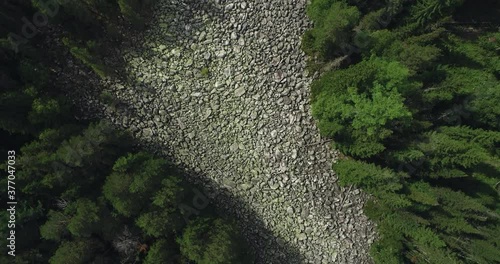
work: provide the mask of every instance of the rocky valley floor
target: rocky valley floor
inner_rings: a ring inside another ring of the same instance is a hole
[[[306,57],[300,49],[300,37],[309,26],[305,12],[306,0],[191,1],[183,0],[159,0],[148,29],[140,35],[132,36],[116,50],[116,56],[125,62],[126,78],[113,78],[98,82],[78,65],[67,65],[66,74],[79,74],[85,82],[93,84],[96,90],[70,89],[70,94],[81,102],[83,108],[97,113],[131,132],[150,148],[169,157],[191,172],[191,181],[204,184],[210,197],[221,210],[236,218],[257,254],[259,263],[371,263],[368,253],[369,247],[375,236],[374,227],[363,214],[362,207],[366,198],[359,190],[339,188],[336,183],[337,178],[330,168],[337,155],[320,136],[310,112],[309,97],[310,78],[305,71]],[[103,89],[121,101],[116,107],[106,106],[99,101],[98,91]]]

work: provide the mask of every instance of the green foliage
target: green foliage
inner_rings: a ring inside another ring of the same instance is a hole
[[[312,85],[312,111],[322,135],[332,138],[334,147],[347,155],[333,165],[341,185],[354,185],[369,193],[373,199],[365,206],[365,213],[377,223],[380,239],[372,245],[371,254],[376,263],[497,263],[500,255],[500,199],[498,188],[500,177],[500,160],[499,143],[500,113],[499,60],[498,31],[473,21],[482,21],[483,17],[476,17],[480,12],[461,9],[459,16],[453,12],[464,0],[420,0],[416,2],[390,1],[384,4],[353,1],[311,1],[307,12],[315,23],[314,28],[303,35],[303,50],[310,55],[321,55],[321,49],[340,39],[359,48],[359,54],[343,53],[350,56],[350,63],[339,70],[324,72]],[[324,25],[324,21],[345,18],[346,10],[361,10],[351,24]],[[353,29],[368,40],[361,46],[351,37]],[[390,24],[378,23],[383,19],[389,14]],[[325,65],[333,63],[334,56],[326,57]],[[343,32],[336,32],[328,27],[334,27]],[[328,13],[336,7],[336,14]],[[460,18],[468,21],[453,21]],[[324,37],[333,32],[333,37]]]
[[[208,77],[208,76],[210,72],[208,68],[207,67],[203,67],[201,70],[201,72],[200,72],[202,76],[207,77]]]
[[[70,218],[63,213],[58,211],[50,210],[47,215],[48,219],[40,228],[40,233],[42,238],[51,240],[60,241],[64,236],[68,234],[67,228],[66,228]]]
[[[100,221],[100,210],[97,204],[87,199],[80,199],[74,205],[76,212],[72,217],[68,224],[67,228],[73,236],[80,237],[90,237],[90,235],[98,229]]]
[[[85,240],[67,241],[62,242],[60,246],[55,253],[53,257],[51,257],[49,263],[52,264],[64,264],[71,263],[78,264],[91,263],[95,256],[97,250],[103,247],[99,241],[92,239],[83,239]]]
[[[140,1],[136,0],[117,0],[117,2],[119,6],[121,12],[127,20],[131,22],[134,26],[140,27],[144,26],[144,22],[142,16],[136,11],[141,9]]]
[[[380,192],[396,192],[402,188],[399,177],[392,170],[381,168],[372,164],[354,160],[340,160],[334,165],[334,169],[340,176],[341,174],[340,181],[341,185],[353,185],[365,189],[371,193]]]
[[[24,134],[31,133],[33,129],[28,119],[28,114],[31,108],[33,98],[28,94],[22,92],[16,91],[2,91],[0,94],[0,128],[11,133],[20,133]]]
[[[431,21],[444,16],[450,15],[455,8],[463,4],[464,0],[419,0],[416,4],[412,6],[411,13],[411,19],[420,25],[423,25]]]
[[[75,121],[76,115],[51,74],[58,69],[54,61],[64,59],[65,52],[58,45],[51,47],[47,41],[46,30],[38,30],[36,38],[30,38],[25,42],[20,38],[23,18],[33,18],[33,12],[42,13],[49,17],[50,28],[57,29],[57,35],[67,35],[63,42],[73,56],[91,68],[102,78],[111,72],[104,64],[105,48],[115,44],[123,20],[119,18],[120,8],[135,24],[142,24],[140,14],[146,14],[153,1],[149,1],[77,0],[62,1],[20,0],[12,0],[0,3],[0,75],[2,89],[0,95],[0,132],[5,142],[3,149],[16,150],[16,197],[23,197],[16,212],[16,258],[0,256],[0,263],[124,263],[139,262],[145,258],[144,263],[188,263],[180,254],[179,245],[175,243],[175,236],[180,235],[184,226],[178,207],[184,197],[185,185],[165,160],[141,152],[127,155],[133,142],[124,132],[117,131],[107,122]],[[7,234],[10,228],[3,224],[0,233]],[[1,214],[0,218],[6,223],[9,214]],[[7,186],[7,178],[3,177],[0,182]],[[2,196],[7,195],[7,189],[3,189]],[[114,106],[118,100],[110,100]],[[153,245],[148,252],[148,245]]]
[[[28,118],[32,124],[37,125],[42,124],[47,127],[52,126],[56,126],[60,124],[64,121],[68,119],[69,105],[61,99],[57,98],[36,98],[32,104],[32,109],[28,116]]]
[[[386,11],[385,9],[378,9],[380,10],[373,11],[363,16],[359,23],[359,29],[361,30],[370,31],[374,31],[380,29],[381,27],[382,16],[385,15]]]
[[[125,134],[115,131],[107,122],[94,123],[82,132],[79,127],[70,125],[55,129],[50,129],[42,132],[37,140],[21,148],[23,155],[19,160],[19,164],[23,164],[22,169],[18,174],[19,179],[25,182],[22,190],[28,193],[36,193],[46,189],[55,195],[61,194],[65,199],[73,199],[82,192],[93,192],[95,181],[103,176],[103,171],[112,164],[117,155],[127,147]]]
[[[34,62],[33,60],[25,59],[20,62],[19,68],[19,72],[21,80],[26,84],[36,85],[38,87],[42,87],[46,86],[49,80],[49,74],[48,70],[42,64]]]
[[[304,34],[302,41],[302,46],[305,52],[311,55],[317,55],[321,60],[332,59],[336,50],[344,48],[351,38],[352,32],[360,17],[360,13],[356,7],[350,6],[343,2],[339,2],[330,0],[317,0],[312,2],[308,9],[308,16],[315,22],[315,27]]]
[[[164,236],[172,232],[178,232],[184,224],[183,222],[184,220],[181,215],[179,211],[176,207],[172,207],[168,208],[161,209],[155,210],[151,210],[143,214],[138,217],[136,223],[144,232],[146,234],[153,237],[159,237]]]
[[[67,38],[63,38],[64,45],[68,47],[72,55],[94,71],[96,74],[102,78],[109,76],[111,72],[104,64],[101,60],[90,52],[88,47],[78,46],[75,42],[70,40]]]
[[[347,154],[362,157],[372,156],[384,150],[383,141],[394,133],[391,126],[408,124],[411,119],[411,114],[404,105],[404,98],[400,95],[415,86],[408,79],[408,71],[399,64],[394,62],[390,63],[380,60],[369,60],[347,69],[323,76],[316,85],[321,85],[321,90],[313,103],[313,115],[319,120],[318,125],[322,134],[337,139],[336,146]],[[367,68],[369,74],[359,75],[356,73],[362,71]]]
[[[203,218],[199,218],[189,223],[183,234],[178,240],[180,247],[181,253],[190,260],[200,264],[253,263],[251,257],[244,253],[244,246],[243,242],[236,232],[235,226],[220,219]]]
[[[143,262],[143,264],[151,264],[162,263],[167,264],[174,263],[175,251],[174,253],[171,246],[166,239],[159,239],[153,244],[149,250],[147,255]]]
[[[113,172],[107,177],[106,182],[103,187],[103,191],[105,196],[119,213],[125,216],[130,216],[138,214],[144,206],[150,202],[151,194],[155,192],[160,186],[162,179],[167,172],[167,164],[165,160],[161,159],[157,159],[144,152],[141,152],[136,154],[132,154],[119,158],[115,163],[113,167]]]
[[[174,206],[180,203],[184,196],[184,188],[181,182],[182,182],[180,178],[176,176],[169,176],[163,179],[161,183],[162,187],[154,194],[153,199],[153,204],[161,208],[166,208]]]

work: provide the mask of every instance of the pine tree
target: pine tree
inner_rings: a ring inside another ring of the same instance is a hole
[[[103,192],[105,196],[119,213],[125,216],[130,216],[137,215],[146,205],[150,203],[151,195],[160,188],[162,179],[167,171],[167,162],[162,159],[154,158],[148,154],[143,152],[135,153],[120,158],[116,161],[113,167],[113,172],[107,178],[103,188]]]
[[[180,247],[181,253],[190,260],[200,264],[252,263],[252,257],[245,253],[245,247],[243,242],[237,233],[234,225],[225,222],[221,219],[199,218],[189,223],[182,236],[178,240]]]
[[[70,263],[79,264],[90,263],[94,260],[95,256],[99,249],[103,247],[102,243],[97,240],[93,239],[84,239],[80,240],[70,241],[65,241],[61,243],[61,244],[53,256],[50,258],[49,263],[52,264],[65,264]]]

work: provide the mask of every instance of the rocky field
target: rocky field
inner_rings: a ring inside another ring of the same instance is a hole
[[[80,66],[68,64],[66,73],[80,74],[82,80],[95,86],[95,90],[69,89],[70,94],[81,103],[82,107],[105,117],[114,123],[129,130],[147,146],[171,158],[191,173],[191,181],[204,184],[207,188],[206,193],[222,211],[237,218],[257,255],[260,263],[370,263],[368,249],[375,236],[374,227],[363,214],[362,207],[366,198],[359,190],[338,188],[331,166],[337,155],[319,135],[310,112],[309,87],[311,80],[305,69],[306,59],[300,48],[300,36],[310,26],[305,13],[306,1],[277,0],[216,1],[159,0],[148,29],[141,34],[131,37],[117,49],[115,59],[125,61],[121,78],[112,78],[98,82]],[[119,102],[113,106],[105,105],[98,100],[101,89],[110,94]],[[67,87],[80,87],[74,84]]]

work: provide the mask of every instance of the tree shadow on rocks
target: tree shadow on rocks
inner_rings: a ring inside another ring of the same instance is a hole
[[[176,166],[185,176],[187,181],[193,186],[191,190],[187,190],[188,196],[191,195],[192,199],[192,204],[187,205],[196,210],[200,214],[204,214],[203,210],[209,210],[214,207],[219,216],[234,221],[237,225],[246,239],[251,251],[255,257],[255,263],[262,264],[272,263],[275,264],[300,264],[305,262],[297,248],[280,238],[275,236],[266,226],[264,222],[250,206],[247,202],[243,201],[229,190],[226,186],[222,186],[210,178],[202,172],[197,172],[186,167],[182,164],[177,163]],[[152,142],[146,142],[142,141],[141,144],[147,149],[175,163],[175,159],[162,151],[165,147]],[[207,201],[208,205],[204,205],[202,201]]]
[[[119,45],[119,49],[108,49],[108,55],[106,59],[108,66],[112,68],[116,76],[128,83],[134,82],[134,78],[127,69],[129,66],[133,68],[139,66],[131,62],[131,58],[135,58],[139,57],[144,60],[148,60],[156,62],[160,66],[165,64],[169,61],[174,60],[181,54],[187,52],[192,51],[200,41],[202,33],[207,26],[207,21],[219,21],[224,20],[225,16],[224,9],[222,8],[212,0],[186,0],[174,1],[158,0],[153,8],[151,17],[147,18],[147,25],[140,31],[132,28],[126,29],[122,32],[122,41]]]

